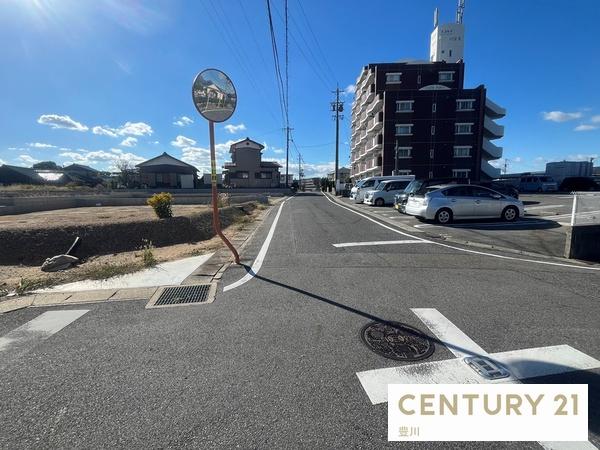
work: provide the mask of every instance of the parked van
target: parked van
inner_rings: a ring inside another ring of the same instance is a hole
[[[556,181],[550,176],[534,175],[526,175],[521,177],[518,188],[520,192],[539,192],[558,191],[558,185]]]
[[[369,177],[358,181],[356,185],[351,189],[351,197],[355,203],[362,203],[364,200],[364,195],[367,191],[375,189],[379,184],[380,182],[388,180],[399,180],[397,181],[407,180],[411,181],[416,177],[413,175],[399,175],[395,176],[379,176]]]
[[[383,206],[393,203],[395,195],[404,191],[404,190],[412,180],[408,177],[403,180],[387,180],[383,181],[373,190],[366,191],[364,195],[364,204],[368,205]]]

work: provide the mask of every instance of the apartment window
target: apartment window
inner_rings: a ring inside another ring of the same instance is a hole
[[[456,158],[466,158],[471,156],[471,146],[455,146],[453,156]]]
[[[434,157],[434,149],[432,149],[434,148],[430,149],[430,159],[433,159]]]
[[[452,51],[453,50],[449,49],[449,57],[452,57]]]
[[[454,81],[454,71],[440,71],[438,81],[441,82],[450,82]]]
[[[475,100],[473,99],[461,99],[457,100],[457,111],[472,111],[474,108],[474,104]]]
[[[412,135],[412,129],[413,125],[411,124],[396,124],[396,134],[397,136],[408,135]]]
[[[436,102],[432,103],[432,113],[435,113],[436,111],[436,103],[434,103]]]
[[[386,76],[386,83],[390,84],[397,83],[401,83],[401,77],[402,73],[387,73]]]
[[[469,178],[471,169],[453,169],[453,177],[456,178]]]
[[[429,171],[428,178],[431,179],[433,178],[433,171]]]
[[[473,124],[471,123],[456,123],[455,126],[455,134],[460,135],[468,135],[472,134],[472,128]]]
[[[411,175],[411,170],[397,170],[396,173],[396,175]]]
[[[431,128],[431,135],[435,135],[435,125],[432,125]]]
[[[411,152],[412,148],[410,147],[396,147],[396,158],[401,159],[411,158]]]
[[[244,179],[248,179],[249,177],[249,172],[247,171],[238,171],[235,178]]]
[[[413,105],[414,101],[410,100],[411,101],[397,101],[396,104],[396,112],[412,112],[413,110]]]

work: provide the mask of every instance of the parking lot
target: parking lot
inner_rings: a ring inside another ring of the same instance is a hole
[[[413,233],[423,234],[423,237],[443,239],[452,242],[527,254],[532,254],[553,257],[564,257],[566,231],[569,225],[572,206],[572,194],[524,194],[519,197],[525,204],[525,216],[516,222],[510,223],[491,219],[457,221],[449,225],[439,225],[432,222],[422,222],[411,216],[399,213],[390,205],[383,207],[377,207],[354,203],[350,198],[342,198],[343,202],[364,212],[380,218]]]

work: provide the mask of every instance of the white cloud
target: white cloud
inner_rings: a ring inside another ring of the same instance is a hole
[[[273,152],[277,154],[283,154],[284,152],[284,150],[279,148],[273,148]]]
[[[600,123],[600,115],[595,115],[590,118],[590,121],[593,123]]]
[[[48,114],[44,114],[38,118],[37,122],[41,124],[48,125],[55,129],[61,128],[84,132],[88,130],[88,127],[74,120],[67,115]]]
[[[6,162],[4,160],[0,159],[0,165],[6,164]]]
[[[118,135],[115,129],[112,129],[108,127],[94,126],[92,129],[93,134],[100,135],[104,135],[115,138],[119,136]]]
[[[580,112],[573,112],[553,111],[548,112],[542,112],[542,116],[544,120],[556,122],[564,122],[573,120],[581,118],[584,115]]]
[[[241,131],[245,131],[246,129],[246,125],[242,123],[238,125],[234,125],[230,124],[224,126],[224,129],[230,133],[231,134],[235,134]]]
[[[175,147],[181,148],[190,147],[196,144],[196,141],[190,138],[180,135],[178,135],[175,139],[174,141],[171,141],[171,145]]]
[[[332,162],[312,163],[304,163],[302,166],[305,178],[324,177],[335,169],[335,163],[333,160]],[[271,161],[279,163],[282,167],[279,172],[283,174],[285,173],[285,158],[270,158],[266,157],[268,158],[263,158],[264,161]],[[289,173],[294,174],[296,177],[298,173],[297,169],[299,165],[293,164],[293,160],[290,160],[289,169]]]
[[[119,144],[122,146],[129,147],[133,147],[137,144],[138,140],[137,138],[131,136],[126,138]]]
[[[356,85],[354,84],[350,84],[343,90],[344,95],[354,95],[356,91]]]
[[[84,149],[79,149],[76,151],[63,152],[59,155],[66,159],[66,164],[75,163],[103,168],[107,168],[109,170],[116,170],[117,164],[119,161],[124,160],[130,161],[136,164],[144,161],[147,159],[138,155],[115,148],[111,148],[109,151],[101,150],[92,151]]]
[[[41,149],[50,148],[56,148],[56,146],[54,145],[43,143],[36,142],[34,143],[28,143],[26,144],[28,147]]]
[[[574,161],[572,160],[579,161],[589,161],[591,157],[592,158],[597,159],[599,155],[597,154],[569,154],[567,160]]]
[[[210,150],[206,148],[190,146],[182,147],[182,160],[196,167],[200,173],[206,173],[210,172]],[[230,140],[224,143],[217,143],[215,146],[215,151],[218,171],[221,171],[224,163],[230,160],[229,154],[230,146],[237,141]]]
[[[148,136],[153,134],[153,130],[151,126],[143,122],[126,122],[125,124],[117,128],[113,128],[106,126],[96,126],[92,128],[92,133],[99,135],[105,135],[114,138],[120,136]]]
[[[193,123],[194,121],[190,118],[186,116],[181,116],[179,119],[174,122],[172,124],[180,127],[184,127]]]
[[[30,155],[24,154],[20,155],[19,154],[18,159],[22,162],[31,165],[35,164],[35,163],[39,162],[39,160],[32,158]]]
[[[574,131],[578,131],[576,132],[583,131],[589,131],[598,129],[600,126],[598,125],[585,124],[581,124],[574,128]]]

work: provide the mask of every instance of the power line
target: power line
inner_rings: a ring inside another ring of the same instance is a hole
[[[322,58],[331,76],[333,81],[336,81],[336,78],[334,72],[328,62],[327,58],[324,54],[317,38],[316,37],[311,25],[303,8],[301,0],[296,1],[300,7],[300,10],[309,31],[316,45],[316,47]]]
[[[285,119],[285,109],[286,111],[285,102],[284,90],[280,67],[279,60],[277,45],[273,23],[272,17],[270,0],[266,0],[267,9],[269,24],[269,28],[271,39],[272,51],[274,63],[278,89],[279,94],[282,117],[287,127],[287,123]]]

